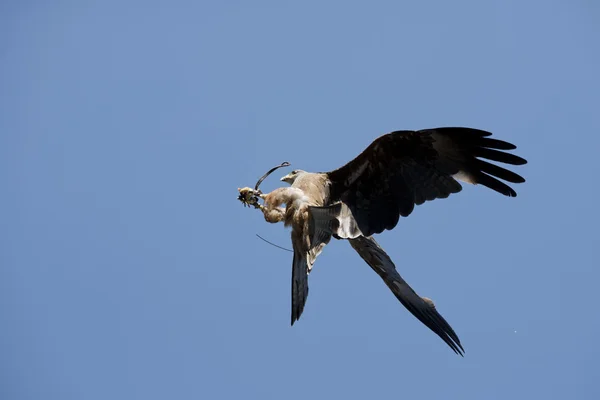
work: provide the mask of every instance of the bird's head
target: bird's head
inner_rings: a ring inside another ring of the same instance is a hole
[[[300,174],[305,173],[305,171],[301,170],[293,170],[293,171],[279,179],[282,181],[291,184],[293,184],[296,179]]]

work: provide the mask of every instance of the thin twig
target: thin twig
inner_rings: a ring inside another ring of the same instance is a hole
[[[257,237],[269,244],[273,246],[289,252],[293,252],[293,250],[288,249],[284,247],[277,245],[267,240],[260,236],[261,235],[256,234]]]

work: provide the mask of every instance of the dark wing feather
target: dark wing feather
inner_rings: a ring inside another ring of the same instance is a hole
[[[318,256],[329,242],[331,238],[330,230],[327,226],[332,218],[325,218],[321,219],[312,217],[314,218],[309,222],[310,245],[308,251],[304,251],[301,242],[307,239],[304,235],[304,231],[299,231],[295,229],[292,232],[292,243],[294,250],[293,257],[291,299],[292,304],[291,315],[291,325],[293,325],[302,315],[307,299],[309,290],[308,277]]]
[[[300,317],[304,309],[308,295],[309,288],[308,285],[308,276],[309,272],[307,260],[304,254],[299,254],[301,253],[295,249],[293,256],[291,299],[292,304],[291,311],[291,325],[293,325]]]
[[[488,137],[492,133],[470,128],[439,128],[418,131],[397,131],[379,137],[357,157],[339,169],[327,173],[331,182],[329,205],[339,201],[347,204],[363,235],[367,236],[394,228],[398,222],[400,216],[406,217],[412,212],[415,206],[434,199],[446,197],[463,189],[454,176],[469,183],[480,184],[508,196],[515,197],[517,192],[496,178],[519,184],[525,181],[522,177],[511,171],[482,160],[477,157],[514,165],[526,164],[526,159],[501,151],[516,149],[513,144]]]
[[[441,338],[456,353],[462,356],[464,351],[459,339],[455,332],[445,319],[440,315],[431,301],[420,297],[414,291],[403,279],[397,271],[394,264],[390,258],[372,237],[361,237],[354,239],[350,239],[350,244],[375,272],[379,275],[401,303],[418,319]]]

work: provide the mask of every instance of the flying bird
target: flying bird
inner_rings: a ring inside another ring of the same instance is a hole
[[[295,170],[280,179],[289,185],[265,194],[245,187],[265,203],[256,207],[262,210],[266,221],[273,223],[283,222],[285,226],[290,226],[293,251],[291,324],[298,320],[303,312],[308,294],[308,277],[318,256],[332,238],[349,241],[351,246],[381,278],[401,303],[418,319],[436,334],[457,354],[463,355],[464,350],[456,333],[437,310],[432,300],[418,295],[398,273],[392,260],[372,236],[394,228],[402,217],[408,217],[416,206],[435,199],[445,198],[463,189],[458,181],[482,185],[508,197],[516,197],[516,192],[502,180],[512,183],[521,183],[526,180],[517,174],[482,159],[514,165],[525,165],[527,160],[505,151],[517,148],[513,144],[490,137],[490,132],[470,128],[451,127],[413,131],[395,131],[379,137],[354,159],[336,170],[316,173]]]

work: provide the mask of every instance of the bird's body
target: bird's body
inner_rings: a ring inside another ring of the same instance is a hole
[[[438,128],[419,131],[396,131],[378,138],[353,160],[342,167],[327,173],[313,173],[297,170],[280,179],[292,185],[263,195],[264,204],[261,208],[267,221],[272,223],[283,222],[292,229],[291,236],[294,253],[292,275],[292,324],[301,317],[308,294],[308,276],[317,257],[332,237],[346,240],[383,280],[405,307],[440,337],[457,353],[462,353],[463,349],[457,336],[450,326],[438,312],[430,299],[418,296],[400,276],[390,258],[371,236],[395,228],[400,218],[411,214],[415,206],[437,198],[444,198],[463,189],[456,179],[469,183],[483,185],[507,196],[514,197],[517,192],[496,178],[515,183],[525,182],[522,176],[478,158],[483,158],[515,165],[526,164],[525,159],[499,150],[510,150],[516,148],[511,143],[489,138],[490,132],[467,128]]]

